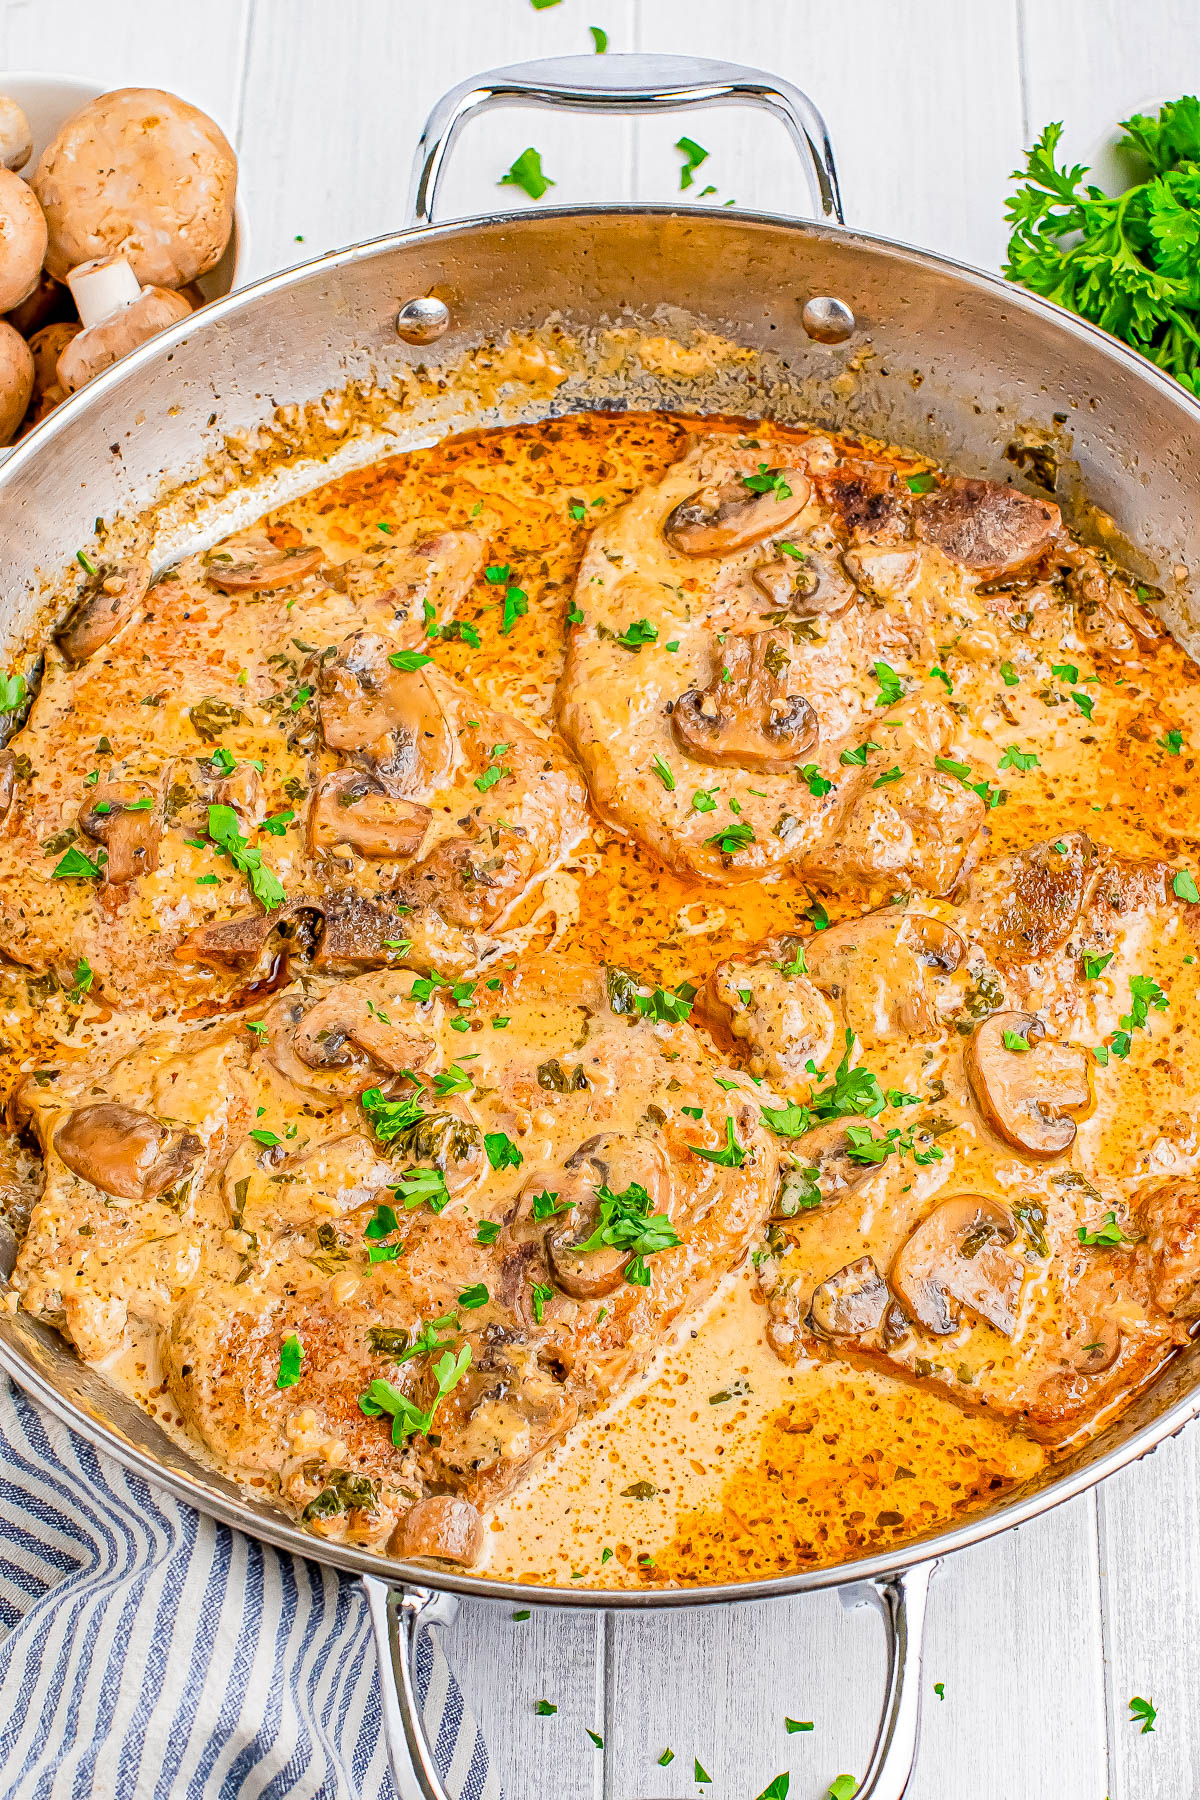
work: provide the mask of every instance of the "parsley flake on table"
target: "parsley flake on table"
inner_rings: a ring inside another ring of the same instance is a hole
[[[945,1694],[945,1684],[941,1682],[934,1683],[934,1691],[939,1700],[944,1700]]]
[[[694,1778],[697,1783],[704,1784],[710,1784],[712,1779],[703,1768],[698,1758],[694,1758]]]
[[[790,1788],[790,1775],[787,1771],[774,1777],[768,1785],[757,1798],[757,1800],[787,1800]]]
[[[690,137],[684,136],[676,143],[675,148],[681,152],[684,158],[684,163],[680,172],[680,190],[685,190],[693,185],[695,172],[708,157],[709,152]]]
[[[603,1750],[604,1746],[604,1741],[602,1736],[589,1728],[585,1728],[586,1734],[591,1740],[597,1749]]]
[[[1141,1725],[1141,1734],[1144,1735],[1153,1731],[1157,1713],[1152,1701],[1135,1695],[1129,1700],[1130,1722]]]
[[[848,1774],[839,1774],[829,1786],[827,1800],[852,1800],[858,1786],[856,1778]]]
[[[815,1728],[813,1721],[799,1721],[785,1716],[785,1728],[788,1734],[792,1734],[811,1731]]]
[[[285,1389],[298,1383],[301,1376],[301,1365],[304,1353],[300,1338],[294,1332],[284,1339],[281,1349],[276,1385],[277,1389]]]
[[[594,25],[587,27],[593,40],[595,54],[603,54],[607,52],[608,46],[608,34],[604,28]]]
[[[656,1760],[659,1766],[668,1766],[674,1759],[674,1752],[667,1747]]]
[[[520,187],[532,199],[539,200],[555,182],[543,170],[540,152],[530,145],[514,161],[509,170],[500,179],[497,185],[512,185]]]

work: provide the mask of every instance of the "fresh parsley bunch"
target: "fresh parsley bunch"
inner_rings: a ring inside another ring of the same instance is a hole
[[[1086,166],[1059,167],[1054,160],[1063,125],[1049,123],[1013,178],[1023,182],[1006,204],[1006,218],[1012,228],[1004,274],[1026,287],[1065,306],[1125,341],[1200,396],[1200,101],[1194,95],[1164,104],[1156,118],[1139,114],[1121,123],[1126,134],[1118,147],[1136,152],[1149,168],[1146,180],[1113,197],[1084,181]]]

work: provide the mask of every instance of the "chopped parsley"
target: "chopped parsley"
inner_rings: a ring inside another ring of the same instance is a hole
[[[98,879],[101,875],[103,861],[107,860],[104,851],[99,851],[95,863],[75,845],[68,849],[52,872],[52,878],[61,879]]]
[[[790,1734],[812,1731],[814,1727],[813,1721],[799,1721],[785,1716],[785,1730]]]
[[[657,1022],[682,1022],[688,1020],[697,990],[691,983],[683,982],[673,992],[660,987],[654,988],[649,996],[634,995],[634,1007],[638,1013]]]
[[[0,713],[7,713],[19,710],[25,699],[27,688],[25,676],[19,672],[11,674],[0,670]]]
[[[776,499],[781,501],[792,497],[793,492],[786,482],[786,471],[777,468],[771,469],[763,462],[758,465],[758,473],[748,476],[744,475],[740,477],[743,484],[752,492],[760,494],[770,494]]]
[[[929,674],[930,679],[935,679],[943,683],[948,694],[952,694],[954,690],[953,682],[944,669],[935,665],[930,669]]]
[[[1035,753],[1023,752],[1015,744],[1007,747],[997,766],[1002,770],[1010,768],[1024,772],[1033,767],[1039,766],[1039,758]]]
[[[872,672],[881,691],[875,703],[877,707],[891,707],[902,699],[905,691],[900,677],[890,665],[882,661],[875,661],[872,665]]]
[[[625,649],[636,652],[646,645],[657,642],[659,634],[657,625],[645,618],[641,618],[631,622],[616,637],[616,642]]]
[[[898,766],[894,766],[889,770],[885,771],[875,778],[872,783],[872,788],[880,788],[903,778],[904,771]]]
[[[85,956],[80,956],[77,961],[71,985],[67,993],[68,1001],[79,1005],[92,986],[95,974]]]
[[[919,472],[905,477],[906,484],[910,492],[916,495],[923,495],[937,488],[938,484],[937,477],[931,472]]]
[[[853,750],[845,750],[840,753],[839,762],[846,766],[861,766],[866,764],[867,753],[880,751],[883,747],[872,740],[868,740]]]
[[[466,1288],[458,1295],[457,1304],[467,1310],[475,1310],[487,1304],[490,1298],[488,1288],[482,1283],[477,1283]]]
[[[692,1145],[687,1146],[691,1153],[720,1166],[732,1168],[740,1167],[745,1162],[746,1152],[736,1138],[734,1120],[730,1115],[726,1117],[726,1142],[719,1150]]]
[[[667,791],[676,791],[676,781],[673,773],[669,766],[660,755],[655,755],[652,762],[652,770]]]
[[[489,1162],[493,1170],[499,1171],[510,1167],[515,1168],[521,1166],[524,1158],[517,1146],[504,1131],[484,1134],[484,1143]]]
[[[1017,1032],[1005,1029],[1002,1034],[1004,1047],[1011,1052],[1019,1053],[1029,1051],[1029,1041],[1025,1036]]]
[[[1092,721],[1095,702],[1094,698],[1081,692],[1072,690],[1068,696],[1087,720]]]
[[[427,654],[413,650],[401,650],[388,655],[388,663],[398,670],[408,672],[416,671],[430,664],[433,659]]]
[[[1088,980],[1096,980],[1103,971],[1113,959],[1113,952],[1100,956],[1084,953],[1082,960],[1084,977]]]
[[[475,1238],[476,1242],[483,1245],[489,1245],[495,1243],[500,1234],[501,1226],[499,1222],[491,1220],[484,1220],[479,1222]]]
[[[1150,1009],[1165,1010],[1168,1004],[1166,994],[1152,978],[1135,975],[1130,977],[1131,1004],[1130,1011],[1119,1018],[1119,1028],[1113,1035],[1110,1048],[1113,1055],[1123,1059],[1129,1055],[1133,1031],[1146,1028]]]
[[[1011,687],[1019,685],[1019,679],[1011,662],[1003,661],[1000,665],[1000,673],[1006,686]]]
[[[694,1758],[694,1778],[697,1783],[706,1784],[711,1784],[711,1778],[707,1773],[697,1758]]]
[[[208,830],[210,838],[227,854],[236,869],[247,876],[252,891],[264,908],[270,910],[282,904],[286,896],[283,885],[275,874],[263,863],[261,851],[255,846],[251,846],[239,831],[239,818],[230,806],[213,804],[208,809]]]
[[[545,1304],[554,1298],[555,1290],[552,1286],[534,1283],[531,1288],[531,1301],[535,1322],[539,1324],[543,1322]]]
[[[1200,891],[1192,874],[1187,870],[1181,870],[1175,874],[1173,881],[1173,891],[1176,896],[1190,903],[1200,902]]]
[[[1175,729],[1167,730],[1166,736],[1156,741],[1157,745],[1165,750],[1169,755],[1176,756],[1180,755],[1183,747],[1182,731]]]
[[[604,1246],[631,1251],[632,1257],[625,1270],[625,1281],[631,1285],[646,1287],[650,1286],[650,1274],[645,1262],[646,1257],[679,1245],[681,1241],[668,1215],[653,1213],[650,1195],[643,1185],[634,1182],[618,1193],[604,1185],[595,1190],[598,1211],[596,1228],[578,1248],[579,1254],[587,1255]]]
[[[791,1102],[783,1108],[778,1109],[767,1106],[760,1106],[760,1114],[764,1124],[777,1136],[795,1138],[802,1136],[810,1129],[814,1121],[808,1107]]]
[[[409,1436],[428,1433],[441,1400],[465,1375],[471,1361],[471,1346],[465,1343],[456,1355],[447,1349],[439,1359],[432,1370],[437,1386],[434,1398],[428,1410],[424,1412],[390,1382],[378,1378],[372,1381],[358,1403],[361,1411],[368,1417],[387,1415],[392,1418],[392,1443],[398,1446],[403,1444]]]
[[[798,772],[803,780],[807,783],[811,795],[815,798],[821,798],[832,790],[833,783],[822,775],[816,763],[810,763],[801,767]],[[862,759],[865,763],[865,751]],[[846,760],[844,755],[842,761]]]
[[[498,185],[515,185],[523,189],[531,199],[539,200],[555,182],[544,173],[540,152],[532,146],[526,148],[514,161],[510,168],[500,179]]]
[[[1090,1231],[1081,1226],[1077,1233],[1080,1244],[1090,1247],[1114,1248],[1137,1240],[1126,1236],[1117,1220],[1115,1212],[1110,1210],[1104,1217],[1100,1226]]]
[[[718,847],[724,856],[732,856],[755,840],[753,825],[746,821],[734,821],[724,827],[712,836],[704,840],[706,844]]]
[[[790,1773],[784,1772],[775,1777],[771,1781],[756,1800],[787,1800],[790,1788]]]
[[[543,1716],[551,1716],[557,1713],[558,1709],[556,1705],[543,1698],[536,1703],[534,1709],[536,1715]]]
[[[702,813],[709,813],[717,809],[715,796],[719,789],[715,788],[711,790],[698,790],[694,792],[691,802],[691,809]]]
[[[695,172],[708,157],[709,152],[690,137],[684,136],[676,143],[675,148],[681,152],[684,158],[684,162],[680,172],[680,191],[685,190],[692,186]]]
[[[304,1353],[300,1338],[294,1333],[285,1338],[280,1352],[279,1367],[276,1383],[277,1389],[285,1389],[298,1383],[301,1376],[301,1365]]]

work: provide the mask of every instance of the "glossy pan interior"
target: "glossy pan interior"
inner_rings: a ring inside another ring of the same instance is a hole
[[[1140,574],[1165,590],[1166,621],[1186,642],[1200,622],[1189,571],[1200,570],[1200,405],[1150,365],[1081,321],[991,278],[934,257],[844,230],[768,216],[647,208],[548,211],[408,232],[336,254],[238,293],[144,347],[52,415],[0,468],[0,652],[18,646],[41,621],[76,549],[129,527],[159,562],[214,539],[290,492],[454,428],[593,406],[649,406],[807,419],[913,446],[969,474],[1013,477],[1012,445],[1049,443],[1061,465],[1057,497],[1082,534],[1115,543]],[[203,1509],[286,1549],[367,1573],[465,1592],[589,1606],[654,1606],[785,1593],[877,1576],[987,1536],[1073,1494],[1151,1447],[1200,1412],[1200,1345],[1181,1355],[1119,1421],[1015,1500],[950,1531],[871,1560],[752,1584],[633,1593],[529,1588],[396,1562],[311,1538],[267,1502],[253,1500],[183,1450],[50,1331],[0,1307],[0,1363],[32,1394],[92,1441]],[[562,384],[485,390],[426,381],[401,404],[397,382],[419,367],[457,369],[480,347],[558,319],[577,344],[571,372]],[[608,325],[686,339],[699,325],[754,352],[713,379],[654,376],[633,357],[623,370],[589,353],[590,331]],[[451,326],[434,348],[412,349],[395,334],[397,307],[433,291],[450,306]],[[801,327],[805,300],[836,295],[852,308],[858,327],[845,345],[819,345]],[[348,387],[350,403],[309,413],[293,410]]]

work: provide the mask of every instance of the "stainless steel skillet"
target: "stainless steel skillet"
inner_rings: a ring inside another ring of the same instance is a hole
[[[1148,363],[1085,323],[988,275],[843,227],[833,158],[819,114],[799,91],[758,71],[690,59],[613,56],[538,63],[494,71],[453,91],[435,108],[418,148],[411,230],[328,256],[233,295],[131,356],[55,412],[0,467],[0,622],[8,649],[28,640],[75,549],[130,526],[160,561],[209,541],[278,500],[339,470],[492,417],[538,417],[582,407],[650,406],[811,419],[913,445],[969,473],[1009,477],[1034,448],[1060,465],[1058,497],[1084,534],[1138,546],[1137,569],[1163,590],[1166,622],[1186,640],[1200,619],[1190,571],[1200,568],[1200,405]],[[450,1622],[458,1595],[628,1610],[749,1600],[832,1586],[880,1605],[888,1634],[889,1668],[882,1725],[859,1800],[900,1800],[915,1757],[921,1629],[929,1574],[938,1559],[1072,1497],[1177,1431],[1200,1411],[1200,1347],[1187,1350],[1115,1425],[1012,1502],[885,1556],[762,1582],[640,1593],[539,1589],[390,1560],[312,1539],[266,1501],[252,1499],[178,1446],[51,1332],[0,1307],[0,1364],[37,1400],[101,1448],[203,1510],[294,1553],[323,1559],[362,1576],[395,1687],[384,1686],[385,1716],[401,1800],[445,1800],[414,1697],[414,1648],[425,1625]],[[667,110],[736,101],[763,106],[783,121],[800,155],[819,220],[674,207],[553,208],[436,228],[429,223],[439,173],[460,124],[486,106],[523,102],[596,111]],[[555,319],[578,346],[561,384],[500,392],[482,414],[454,381],[417,380],[418,367],[451,373],[509,333],[535,331]],[[716,385],[649,356],[619,371],[587,348],[614,327],[635,342],[705,330],[744,348]],[[343,407],[319,402],[342,389],[357,397]]]

